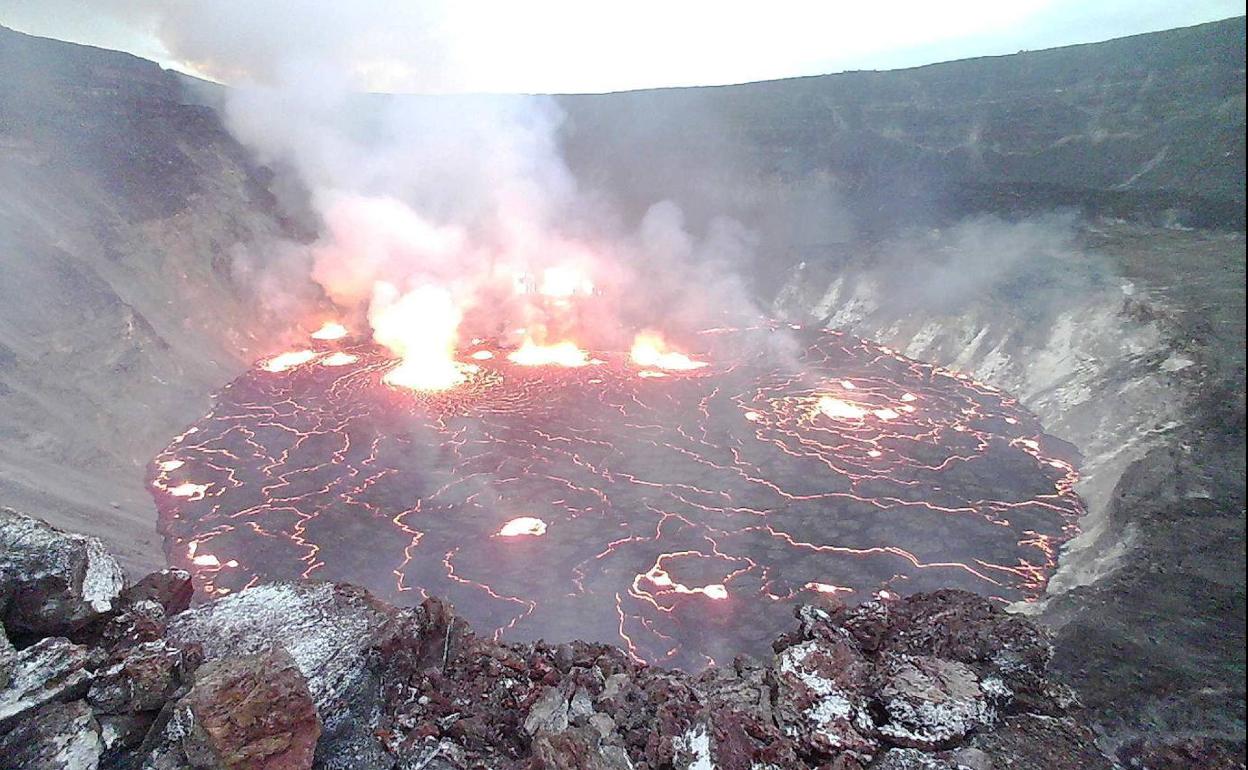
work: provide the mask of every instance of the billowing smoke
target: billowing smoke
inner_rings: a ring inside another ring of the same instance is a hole
[[[680,333],[722,319],[725,308],[749,307],[745,291],[724,265],[753,249],[755,237],[736,221],[718,218],[695,236],[675,203],[658,201],[638,222],[623,222],[604,195],[580,187],[561,156],[558,137],[563,114],[553,98],[534,96],[393,96],[359,93],[357,80],[345,66],[298,51],[256,69],[260,77],[231,87],[223,110],[229,129],[265,163],[294,173],[308,192],[319,234],[302,259],[306,273],[347,316],[370,323],[376,339],[407,359],[442,368],[458,344],[473,338],[500,338],[515,344],[599,346],[625,347],[636,330],[654,327]],[[300,281],[287,268],[300,260],[282,259],[286,289],[266,300],[285,307]],[[274,283],[271,273],[253,269],[252,273]]]

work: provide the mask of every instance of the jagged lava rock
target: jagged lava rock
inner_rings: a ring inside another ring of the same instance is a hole
[[[190,573],[182,569],[170,568],[151,573],[123,592],[123,600],[132,604],[147,600],[156,601],[168,616],[177,614],[189,608],[194,590]]]
[[[5,690],[11,681],[13,670],[16,664],[17,653],[11,642],[8,639],[2,625],[0,625],[0,691]]]
[[[46,703],[74,700],[85,695],[91,682],[91,673],[85,669],[88,662],[89,650],[64,638],[50,637],[18,652],[15,657],[8,685],[0,690],[0,733],[8,731]]]
[[[97,770],[103,746],[98,723],[88,705],[80,699],[66,703],[50,703],[43,706],[11,731],[0,738],[0,766],[8,770]]]
[[[870,694],[871,669],[861,652],[845,639],[827,639],[814,638],[789,647],[779,652],[773,671],[776,687],[775,701],[778,718],[792,736],[797,738],[805,753],[830,758],[846,753],[865,762],[870,761],[880,746],[871,736],[875,728],[867,711]]]
[[[0,508],[0,601],[3,605],[4,625],[10,634],[36,636],[67,635],[111,610],[125,587],[125,572],[98,539],[64,532],[9,508]]]
[[[993,711],[974,671],[961,662],[926,656],[913,656],[892,654],[875,670],[878,681],[878,697],[885,717],[877,727],[880,736],[897,746],[932,750],[954,745],[980,726],[987,725],[994,717]]]
[[[262,654],[279,647],[288,652],[306,680],[315,708],[321,719],[323,735],[318,749],[327,768],[367,767],[382,760],[381,749],[372,729],[380,720],[379,692],[381,688],[369,651],[381,644],[399,611],[373,598],[367,591],[348,585],[312,582],[263,584],[170,617],[166,639],[178,647],[200,644],[205,661]]]
[[[220,659],[206,664],[197,672],[195,685],[179,703],[177,718],[184,724],[183,748],[192,767],[237,770],[298,770],[311,767],[321,727],[306,681],[292,657],[282,648],[276,647],[263,654]]]
[[[158,639],[140,644],[126,650],[119,660],[112,660],[98,671],[86,698],[99,714],[120,714],[160,710],[189,680],[198,660],[198,647],[192,647],[189,653],[163,639]]]

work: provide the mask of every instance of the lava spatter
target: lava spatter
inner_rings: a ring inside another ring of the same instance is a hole
[[[510,639],[585,639],[621,643],[638,659],[694,668],[744,652],[758,654],[788,624],[793,604],[824,593],[850,601],[957,586],[1010,602],[1038,597],[1082,509],[1074,490],[1074,457],[1010,396],[960,375],[904,358],[889,349],[838,333],[764,328],[709,330],[690,360],[706,365],[662,369],[663,377],[644,377],[629,353],[584,352],[585,365],[527,365],[508,359],[513,351],[480,339],[458,355],[463,381],[445,390],[413,391],[384,383],[396,362],[382,347],[348,340],[324,340],[310,355],[264,362],[222,390],[212,411],[171,443],[150,468],[170,561],[191,571],[204,597],[233,592],[262,581],[306,577],[361,583],[388,600],[415,602],[430,594],[448,598],[474,625]],[[793,334],[802,355],[778,365],[769,353],[769,335]]]

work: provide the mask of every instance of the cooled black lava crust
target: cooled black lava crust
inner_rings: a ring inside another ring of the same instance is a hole
[[[356,583],[395,603],[416,603],[429,594],[447,598],[474,626],[510,639],[582,639],[620,643],[640,659],[691,668],[744,653],[760,654],[787,623],[794,603],[833,593],[847,602],[867,600],[883,590],[904,594],[956,586],[1008,601],[1036,597],[1083,508],[1074,491],[1074,454],[1007,394],[843,333],[771,326],[703,332],[698,357],[709,365],[688,372],[645,373],[620,354],[597,353],[597,363],[577,368],[520,366],[506,361],[506,351],[483,346],[461,352],[478,367],[466,383],[442,393],[413,393],[381,382],[394,360],[370,342],[319,343],[311,360],[277,373],[259,365],[222,390],[213,409],[152,461],[151,478],[170,562],[191,569],[203,597],[232,592],[261,581],[308,577]]]

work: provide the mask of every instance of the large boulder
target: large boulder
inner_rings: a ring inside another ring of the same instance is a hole
[[[46,704],[77,699],[85,695],[91,682],[91,673],[86,669],[89,659],[89,649],[72,643],[67,639],[54,637],[45,639],[17,653],[13,661],[7,686],[0,688],[0,733],[6,732]]]
[[[64,532],[9,508],[0,508],[0,608],[5,626],[11,635],[37,637],[68,635],[112,610],[126,584],[124,571],[98,539]]]
[[[788,647],[778,654],[773,669],[776,691],[775,701],[777,716],[787,733],[798,742],[805,754],[828,758],[848,754],[864,763],[870,760],[878,750],[878,742],[872,737],[873,723],[868,711],[871,669],[859,650],[846,640],[814,638]]]
[[[963,663],[935,657],[893,655],[882,661],[876,672],[879,701],[883,714],[877,729],[886,741],[898,746],[931,750],[949,747],[959,742],[981,726],[988,725],[995,715],[974,671]]]
[[[217,770],[302,770],[311,767],[321,727],[306,681],[291,656],[282,648],[274,648],[264,654],[221,659],[208,663],[198,670],[194,687],[177,705],[177,719],[183,727],[182,748],[192,767]]]
[[[88,705],[80,699],[66,703],[48,703],[36,710],[11,731],[0,737],[0,767],[24,770],[97,770],[103,748],[99,725]]]
[[[190,573],[182,569],[168,568],[147,575],[125,591],[122,598],[131,605],[143,601],[155,601],[162,607],[166,615],[175,615],[189,608],[194,590]]]
[[[372,727],[381,720],[380,683],[372,652],[390,632],[398,610],[373,598],[367,591],[349,585],[312,582],[264,584],[169,617],[165,640],[182,649],[199,644],[206,661],[261,655],[277,648],[287,651],[305,679],[323,729],[317,760],[326,768],[354,768],[382,762],[385,757]]]

